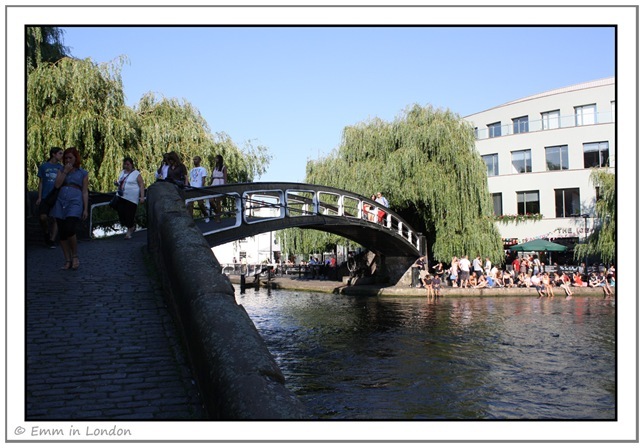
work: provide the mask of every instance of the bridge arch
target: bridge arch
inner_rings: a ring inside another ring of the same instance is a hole
[[[259,182],[230,184],[200,188],[184,188],[183,193],[186,205],[200,201],[211,201],[215,204],[222,204],[222,212],[208,221],[199,218],[194,222],[212,247],[255,235],[295,227],[325,231],[347,238],[374,252],[390,256],[417,256],[426,254],[425,238],[414,230],[395,212],[361,195],[348,191],[326,186],[298,183]],[[370,220],[378,209],[385,213],[380,222]],[[365,213],[365,207],[374,207],[374,213]]]

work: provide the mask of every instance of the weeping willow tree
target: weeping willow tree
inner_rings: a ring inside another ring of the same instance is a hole
[[[326,232],[296,228],[281,230],[275,234],[280,241],[280,246],[281,252],[291,255],[301,255],[318,254],[328,252],[334,252],[336,246],[341,245],[353,249],[357,248],[359,245],[354,242],[343,237]]]
[[[137,116],[140,147],[139,157],[136,161],[146,182],[152,182],[156,171],[164,153],[175,151],[190,171],[193,156],[200,156],[204,167],[211,170],[217,155],[222,155],[228,170],[229,182],[247,182],[264,173],[271,158],[266,147],[260,145],[256,146],[249,141],[240,149],[225,132],[211,134],[208,124],[198,111],[189,102],[163,98],[159,100],[149,92],[140,101],[135,110]]]
[[[193,156],[200,155],[206,168],[212,168],[216,154],[222,154],[228,169],[230,181],[252,181],[254,177],[264,173],[270,160],[267,148],[246,142],[240,150],[224,132],[212,136],[206,121],[189,102],[163,98],[159,100],[151,94],[144,95],[134,109],[125,105],[120,71],[127,59],[122,57],[110,63],[96,64],[90,61],[64,58],[54,63],[41,63],[29,74],[27,84],[27,188],[34,191],[37,186],[37,168],[47,157],[50,146],[77,147],[83,159],[82,165],[89,173],[90,190],[103,192],[114,191],[113,183],[121,169],[124,156],[132,157],[147,186],[154,181],[154,174],[165,152],[174,151],[181,155],[189,170]]]
[[[112,183],[117,173],[124,155],[136,151],[137,146],[136,117],[131,109],[125,105],[120,72],[124,58],[109,63],[97,65],[89,60],[79,60],[67,57],[52,63],[41,63],[29,74],[27,82],[27,155],[28,189],[34,189],[37,184],[36,172],[39,164],[47,157],[50,146],[76,147],[81,154],[83,168],[89,172],[90,190],[109,191],[113,189]]]
[[[503,250],[500,236],[492,219],[493,211],[487,187],[487,171],[474,145],[474,134],[470,125],[449,111],[412,105],[391,123],[376,118],[344,129],[340,146],[326,157],[307,163],[306,182],[332,186],[368,196],[380,190],[388,199],[391,208],[395,210],[417,230],[426,235],[430,254],[435,260],[449,261],[454,255],[487,256],[496,263],[503,261]],[[294,231],[285,231],[282,237],[288,251],[292,245]]]
[[[584,244],[578,244],[575,246],[574,253],[575,258],[580,261],[589,256],[596,256],[600,258],[603,263],[607,265],[615,260],[616,250],[616,194],[615,175],[607,170],[601,169],[596,169],[591,173],[590,180],[599,190],[599,193],[595,208],[596,218],[594,229]]]
[[[56,27],[26,27],[26,62],[27,72],[30,72],[40,64],[44,62],[55,62],[69,55],[69,49],[63,45],[63,30]]]

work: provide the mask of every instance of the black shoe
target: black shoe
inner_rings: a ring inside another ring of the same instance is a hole
[[[53,240],[49,240],[48,243],[49,247],[53,249],[57,248],[56,247],[56,245],[54,241]]]

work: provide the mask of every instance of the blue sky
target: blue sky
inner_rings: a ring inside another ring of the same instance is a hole
[[[212,132],[225,132],[241,147],[246,140],[267,147],[274,158],[260,181],[304,181],[306,161],[324,156],[340,145],[343,128],[378,117],[389,122],[414,103],[450,110],[464,117],[509,101],[545,91],[615,75],[615,40],[613,27],[291,27],[106,27],[64,27],[64,41],[75,57],[90,58],[95,62],[108,62],[124,54],[130,61],[121,70],[127,104],[133,107],[146,92],[187,101],[197,108],[208,123]]]

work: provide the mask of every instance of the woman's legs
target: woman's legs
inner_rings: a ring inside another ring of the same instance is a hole
[[[137,208],[137,204],[128,201],[122,200],[119,209],[119,217],[121,225],[127,229],[125,237],[127,239],[131,238],[136,228],[136,224],[135,219]]]
[[[58,224],[61,248],[63,252],[65,260],[65,264],[62,268],[63,270],[76,269],[79,267],[79,263],[77,251],[77,247],[76,226],[79,218],[68,218],[64,220],[58,220]]]
[[[64,255],[65,263],[61,268],[63,270],[67,270],[71,268],[72,264],[72,258],[69,247],[68,241],[61,238],[60,241],[60,246]]]

